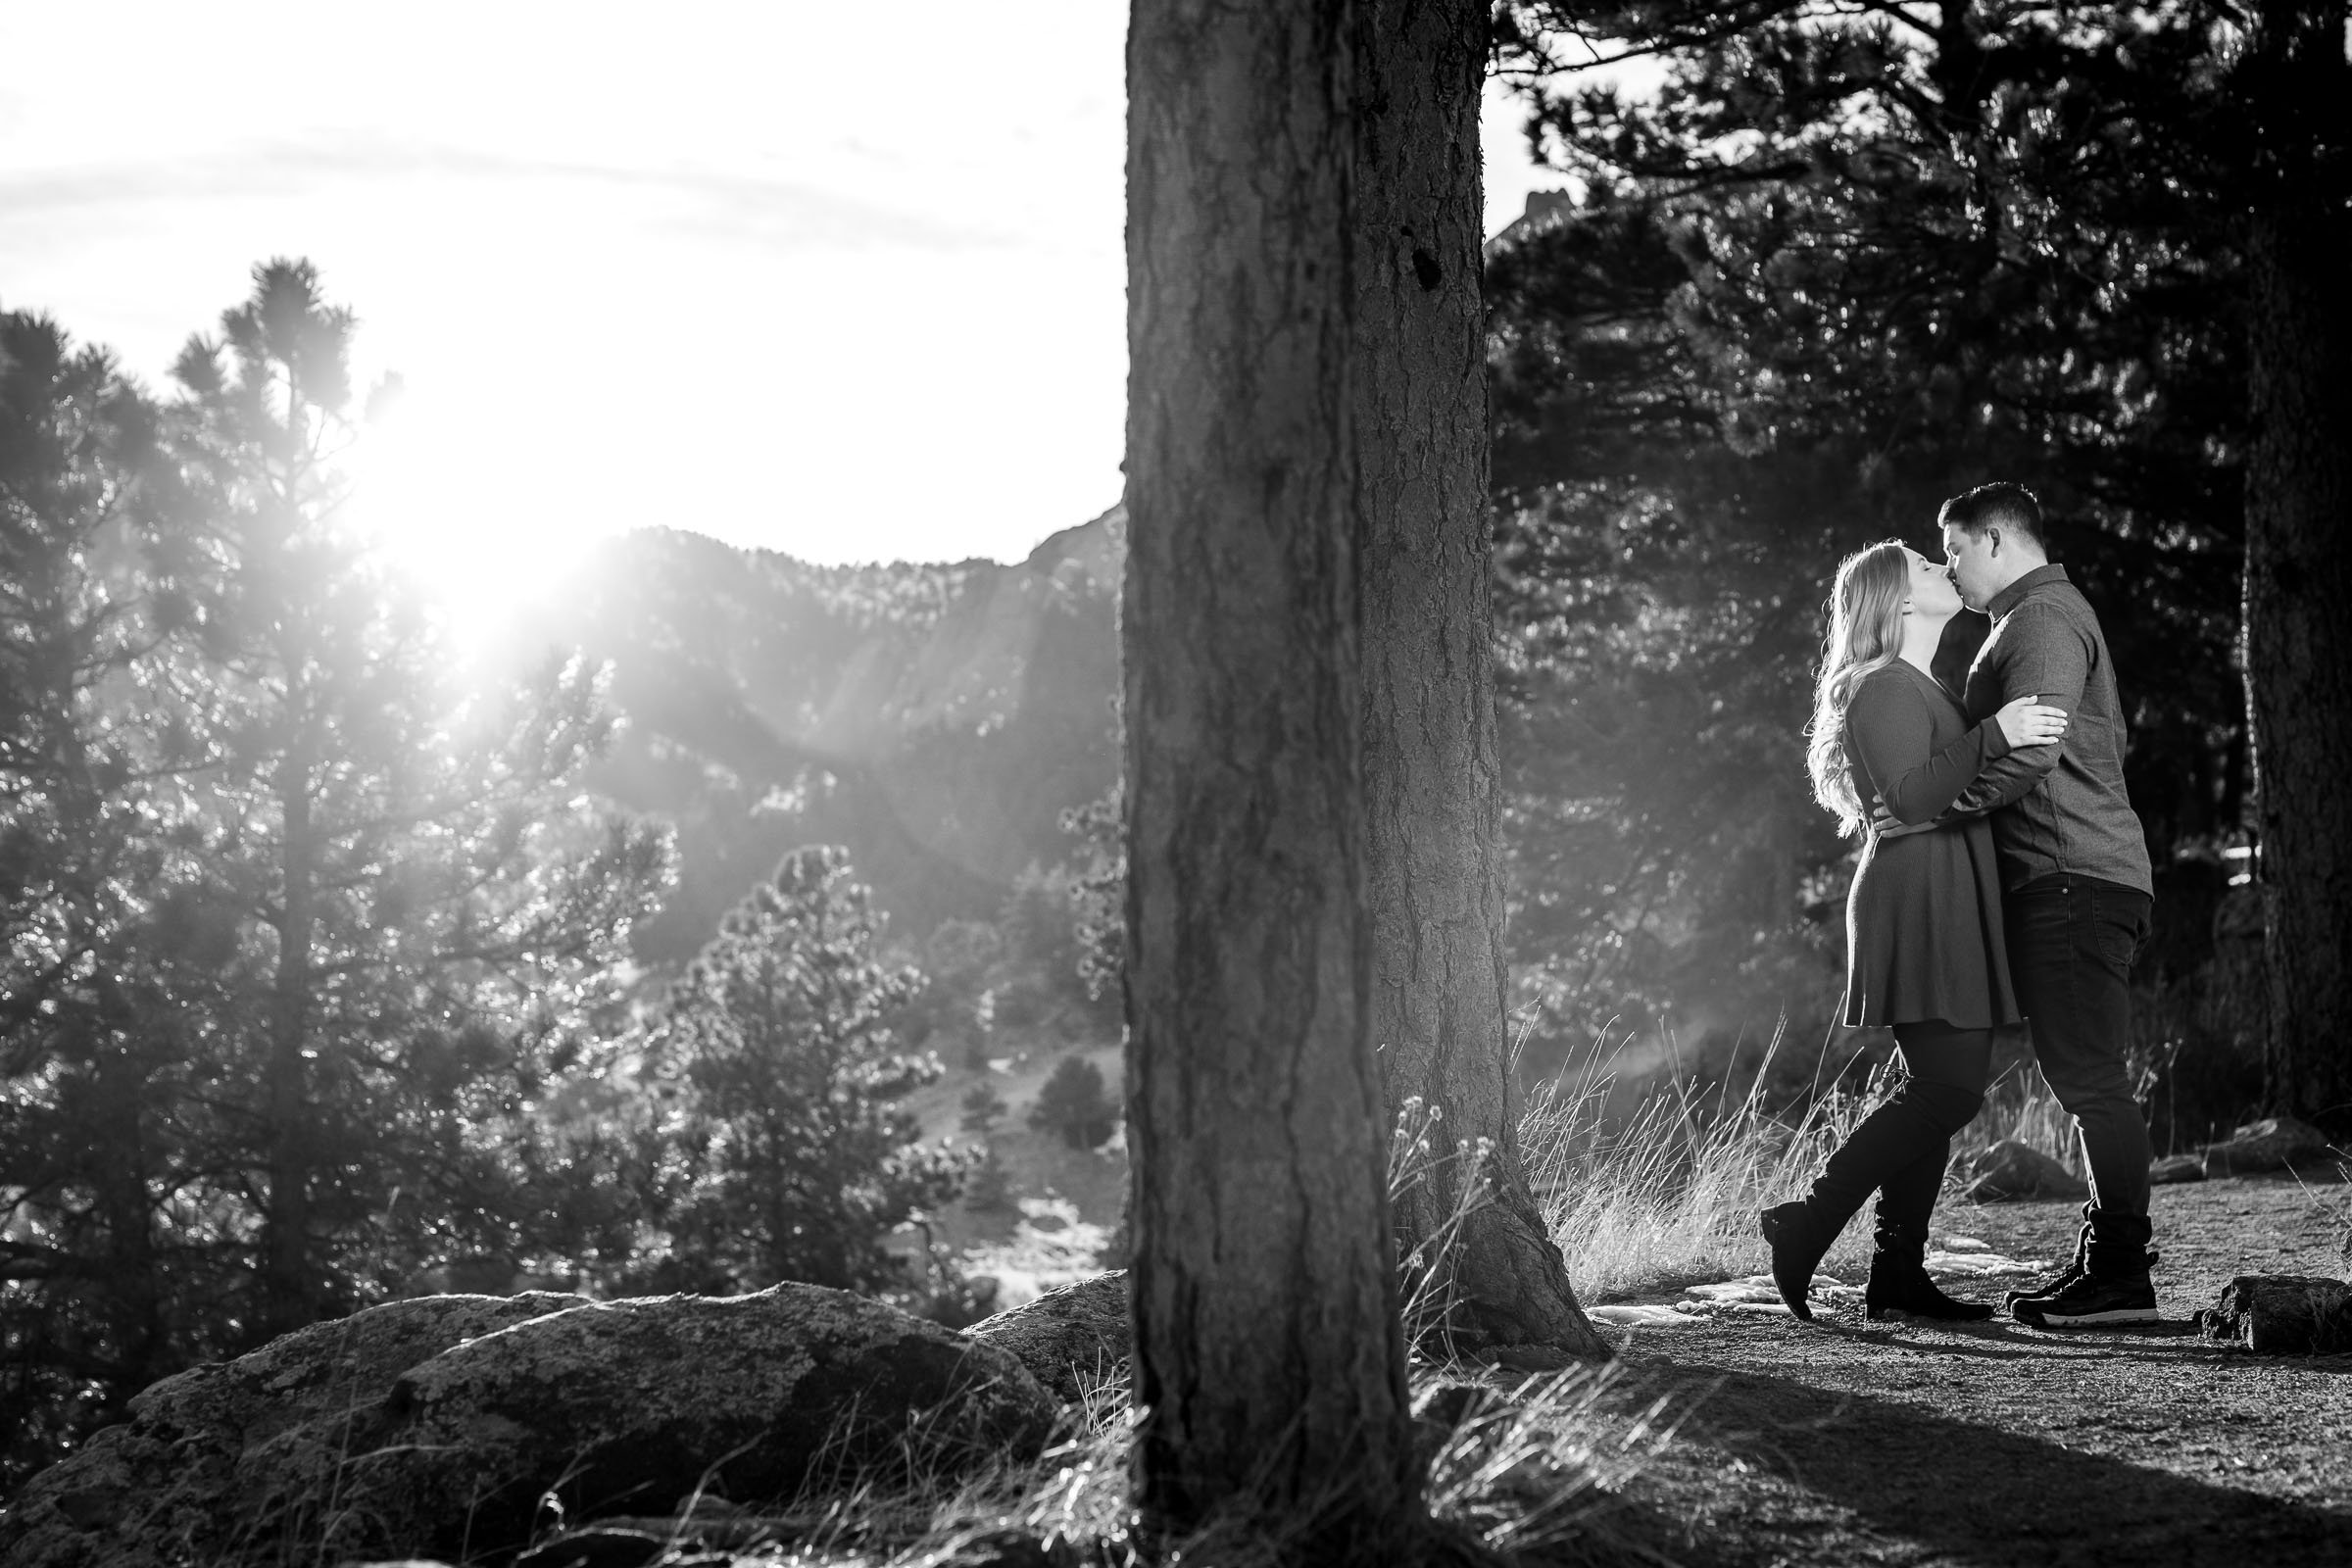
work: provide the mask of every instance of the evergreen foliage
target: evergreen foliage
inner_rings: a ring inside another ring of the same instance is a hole
[[[938,1070],[927,1043],[984,1065],[1004,1030],[1108,1025],[1121,1004],[1125,860],[1111,726],[1121,517],[1042,548],[1032,564],[823,568],[661,529],[599,547],[596,566],[522,641],[583,648],[488,689],[455,683],[427,608],[342,520],[368,402],[349,374],[353,323],[304,264],[274,262],[155,399],[40,317],[0,314],[0,1493],[164,1374],[402,1289],[467,1254],[585,1274],[607,1289],[750,1289],[787,1276],[868,1289],[906,1283],[881,1240],[956,1191],[978,1207],[1011,1201],[1003,1164],[920,1146],[902,1097]],[[2247,194],[2292,175],[2320,194],[2337,123],[2291,81],[2271,94],[2221,7],[1850,6],[1836,0],[1575,8],[1517,0],[1498,9],[1505,65],[1525,77],[1596,52],[1654,60],[1655,92],[1532,88],[1532,133],[1576,178],[1565,206],[1491,246],[1487,266],[1497,543],[1494,603],[1515,963],[1544,1010],[1528,1065],[1603,1028],[1675,1022],[1691,1056],[1785,1014],[1799,1040],[1827,1025],[1838,989],[1846,850],[1805,796],[1799,731],[1827,580],[1843,552],[1888,533],[1931,547],[1936,501],[1985,477],[2023,477],[2050,504],[2060,557],[2102,611],[2132,714],[2129,782],[2164,880],[2147,976],[2179,986],[2209,952],[2215,848],[2243,834],[2251,786],[2237,660],[2249,425]],[[1116,1129],[1100,1072],[1066,1057],[1028,1115],[1082,1148]],[[676,818],[684,879],[658,913],[662,836],[592,803],[588,790]],[[643,1031],[624,1018],[624,950],[664,974],[694,962]],[[2186,1006],[2143,1013],[2157,1061],[2196,1028]],[[885,959],[880,906],[914,938],[928,981]],[[1006,1110],[987,1081],[964,1102],[965,1129],[986,1141]],[[2246,1088],[2191,1051],[2221,1100]]]
[[[430,616],[343,524],[344,457],[361,419],[348,372],[350,313],[326,305],[307,264],[259,267],[253,296],[180,357],[177,400],[156,409],[44,320],[0,320],[0,497],[5,497],[6,705],[0,750],[8,947],[0,1018],[0,1313],[11,1351],[0,1373],[0,1446],[10,1469],[37,1463],[154,1377],[377,1298],[450,1255],[542,1251],[551,1237],[541,1095],[610,1022],[621,946],[667,874],[664,836],[581,802],[576,779],[608,735],[592,670],[553,662],[512,690],[466,700],[449,684]]]
[[[843,844],[901,933],[919,938],[946,919],[993,921],[1012,881],[1032,859],[1050,867],[1062,852],[1056,814],[1102,792],[1118,767],[1102,716],[1115,680],[1116,516],[1043,544],[1029,562],[821,567],[670,529],[647,528],[590,547],[567,582],[516,636],[577,648],[613,667],[612,699],[629,722],[593,785],[632,808],[661,813],[679,824],[681,886],[634,941],[640,960],[668,969],[683,965],[761,872],[801,843]]]
[[[56,323],[33,316],[0,314],[0,1489],[55,1454],[151,1377],[236,1336],[215,1306],[233,1268],[211,1249],[174,1239],[156,1177],[190,1162],[172,1110],[203,1077],[171,1028],[178,959],[202,959],[220,945],[194,908],[170,897],[176,821],[156,811],[149,777],[168,770],[185,747],[135,718],[161,644],[180,612],[165,589],[134,577],[155,524],[157,412],[97,349],[75,349]]]
[[[175,451],[190,507],[206,520],[182,559],[204,676],[177,689],[174,716],[202,741],[205,767],[191,779],[208,828],[196,851],[212,893],[240,913],[243,941],[198,1014],[219,1034],[209,1054],[261,1086],[245,1131],[264,1198],[251,1333],[265,1338],[357,1304],[359,1282],[329,1255],[367,1242],[389,1252],[375,1272],[397,1274],[412,1248],[504,1245],[502,1123],[521,1112],[552,1068],[580,1051],[630,924],[650,911],[666,854],[658,831],[605,815],[575,797],[571,783],[610,739],[593,670],[578,661],[551,660],[510,692],[467,703],[451,684],[424,608],[340,521],[349,480],[334,460],[353,438],[349,312],[324,305],[307,264],[273,263],[257,270],[254,298],[223,318],[223,341],[192,340],[174,371],[187,394]]]
[[[902,1270],[881,1244],[893,1227],[954,1199],[972,1160],[966,1151],[919,1143],[914,1118],[895,1102],[942,1072],[935,1055],[902,1050],[892,1022],[921,987],[918,971],[882,962],[871,892],[856,880],[843,851],[823,846],[796,851],[722,921],[718,932],[671,990],[649,1049],[670,1102],[655,1139],[654,1217],[666,1238],[644,1282],[661,1289],[756,1290],[785,1279],[870,1291],[900,1279]]]
[[[1798,732],[1824,585],[1843,552],[1891,534],[1931,547],[1937,501],[1989,476],[2026,478],[2057,516],[2056,551],[2106,616],[2133,723],[2128,781],[2161,865],[2237,830],[2246,780],[2234,667],[2245,373],[2230,228],[2180,166],[2181,138],[2149,129],[2154,96],[2187,93],[2198,65],[2180,27],[2098,8],[2065,16],[2026,6],[1891,8],[1788,5],[1505,9],[1505,46],[1523,68],[1564,64],[1600,55],[1652,55],[1664,73],[1653,96],[1590,85],[1536,92],[1530,133],[1579,175],[1566,209],[1500,241],[1490,258],[1499,514],[1497,610],[1515,865],[1515,945],[1544,957],[1561,1036],[1678,1014],[1700,1027],[1824,1016],[1835,992],[1845,862],[1803,796]],[[1963,616],[1946,659],[1963,663],[1984,623]]]
[[[1115,783],[1103,796],[1061,813],[1062,832],[1077,842],[1070,893],[1079,976],[1089,998],[1115,1016],[1120,1009],[1124,965],[1126,860],[1123,834],[1123,788]]]
[[[962,1098],[959,1124],[962,1129],[984,1143],[990,1139],[997,1124],[1010,1108],[991,1080],[984,1078],[972,1085]]]
[[[1044,1084],[1026,1118],[1031,1127],[1057,1133],[1073,1149],[1093,1149],[1108,1141],[1121,1120],[1119,1109],[1109,1102],[1102,1073],[1092,1061],[1073,1054],[1063,1057]]]
[[[980,1212],[1006,1212],[1016,1207],[1010,1175],[996,1150],[989,1147],[984,1149],[965,1185],[964,1200],[971,1209]],[[1115,1263],[1103,1262],[1103,1267],[1116,1267]]]

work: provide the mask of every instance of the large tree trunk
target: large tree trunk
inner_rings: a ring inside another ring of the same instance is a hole
[[[1430,1299],[1446,1307],[1438,1323],[1457,1350],[1535,1346],[1585,1357],[1608,1350],[1576,1302],[1561,1257],[1529,1192],[1518,1143],[1519,1100],[1506,1030],[1502,882],[1492,674],[1491,557],[1479,118],[1489,21],[1486,0],[1363,0],[1357,18],[1355,421],[1360,438],[1358,496],[1367,538],[1363,564],[1365,773],[1375,951],[1374,1029],[1390,1116],[1412,1098],[1437,1110],[1437,1161],[1399,1196],[1396,1220],[1401,1255],[1420,1254]],[[1448,1216],[1467,1209],[1459,1229],[1440,1244]]]
[[[1350,8],[1344,0],[1271,0],[1252,6],[1135,0],[1130,33],[1128,560],[1124,597],[1129,1064],[1139,1506],[1154,1532],[1183,1533],[1233,1507],[1282,1514],[1333,1548],[1387,1539],[1417,1505],[1384,1177],[1387,1139],[1369,1030],[1370,930],[1363,900],[1356,445],[1351,432]]]
[[[2346,301],[2348,109],[2352,79],[2343,52],[2346,6],[2314,7],[2273,0],[2256,34],[2249,86],[2271,149],[2257,179],[2247,255],[2253,438],[2249,449],[2243,612],[2249,732],[2255,766],[2270,1004],[2264,1056],[2271,1106],[2338,1131],[2352,1126],[2352,302]]]

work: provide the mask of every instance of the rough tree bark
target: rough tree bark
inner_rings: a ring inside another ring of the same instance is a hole
[[[1489,1187],[1446,1246],[1428,1253],[1433,1298],[1449,1303],[1442,1324],[1458,1350],[1515,1347],[1604,1357],[1608,1347],[1582,1312],[1527,1183],[1517,1136],[1520,1103],[1507,1039],[1497,763],[1492,691],[1491,545],[1479,119],[1488,31],[1487,0],[1363,0],[1357,7],[1355,423],[1361,438],[1357,477],[1366,543],[1363,563],[1365,779],[1375,956],[1374,1030],[1391,1119],[1413,1098],[1438,1110],[1437,1153],[1483,1142],[1492,1152],[1475,1169]],[[1443,1157],[1400,1195],[1395,1218],[1401,1256],[1430,1243],[1463,1202],[1471,1159]]]
[[[1364,907],[1355,443],[1351,395],[1351,9],[1346,0],[1135,0],[1129,38],[1129,551],[1122,610],[1126,749],[1128,1095],[1134,1165],[1137,1500],[1150,1530],[1182,1534],[1234,1507],[1283,1514],[1331,1542],[1387,1540],[1417,1504],[1384,1175],[1387,1138],[1368,1026],[1371,931]]]
[[[2261,132],[2247,232],[2249,358],[2253,435],[2248,454],[2243,616],[2250,749],[2254,760],[2269,997],[2265,1051],[2266,1092],[2273,1107],[2340,1132],[2352,1124],[2352,302],[2347,300],[2345,258],[2352,245],[2352,71],[2343,52],[2348,6],[2274,0],[2264,6],[2248,56],[2245,97]]]

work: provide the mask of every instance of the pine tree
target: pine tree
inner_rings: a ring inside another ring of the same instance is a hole
[[[2247,431],[2242,257],[2184,142],[2196,50],[2180,30],[2095,8],[2059,19],[2029,7],[1932,7],[1839,15],[1833,6],[1684,6],[1579,13],[1572,19],[1600,52],[1648,51],[1665,67],[1653,93],[1563,90],[1541,103],[1536,128],[1584,177],[1568,211],[1499,242],[1492,259],[1503,565],[1499,603],[1521,940],[1561,959],[1560,987],[1594,999],[1578,1031],[1666,1007],[1742,1019],[1761,1035],[1779,1010],[1825,1012],[1834,988],[1840,850],[1800,796],[1793,723],[1817,639],[1820,587],[1844,550],[1887,533],[1921,539],[1940,498],[1994,475],[2027,479],[2049,503],[2067,568],[2110,613],[2109,638],[2134,710],[2128,781],[2159,860],[2237,828],[2247,780],[2232,663]],[[1581,59],[1569,35],[1536,36],[1560,8],[1514,6],[1524,35]]]
[[[1008,1109],[1008,1105],[992,1082],[984,1078],[969,1089],[960,1101],[961,1112],[959,1123],[960,1128],[985,1143],[991,1138],[995,1127]]]
[[[1727,441],[1744,452],[1770,446],[1827,410],[1880,425],[1912,410],[1952,434],[1965,478],[2027,476],[2095,523],[2082,535],[2091,589],[2158,612],[2109,623],[2117,664],[2163,729],[2131,786],[2162,853],[2173,836],[2237,828],[2243,761],[2252,760],[2271,987],[2265,1056],[2273,1104],[2330,1119],[2352,1102],[2352,972],[2334,936],[2352,917],[2352,809],[2340,788],[2347,654],[2336,605],[2352,580],[2345,514],[2352,415],[2341,368],[2352,345],[2340,275],[2352,203],[2352,79],[2346,0],[2150,8],[1963,4],[1855,8],[1810,0],[1583,8],[1518,0],[1497,13],[1505,53],[1528,70],[1646,54],[1667,64],[1666,86],[1647,103],[1601,89],[1545,94],[1531,129],[1589,168],[1685,198],[1682,241],[1694,263],[1678,313],[1717,384]],[[2243,707],[2224,717],[2206,706],[2216,675],[2235,662],[2242,590]],[[2212,754],[2229,750],[2230,778],[2209,790]],[[1883,464],[1900,452],[1885,439],[1860,449]],[[2225,748],[2199,742],[2216,725],[2238,732]],[[1923,365],[1936,374],[1906,387],[1903,372]]]
[[[352,313],[327,304],[307,262],[259,266],[251,299],[222,317],[220,339],[192,338],[173,369],[183,392],[173,449],[200,529],[179,540],[197,660],[176,683],[172,717],[200,740],[203,765],[188,778],[204,813],[210,891],[237,911],[235,953],[191,1019],[203,1054],[239,1086],[224,1135],[249,1158],[260,1222],[247,1338],[261,1340],[356,1304],[375,1283],[440,1249],[494,1250],[513,1244],[509,1125],[567,1054],[665,866],[658,832],[600,815],[570,783],[610,735],[591,668],[555,658],[506,693],[462,703],[425,606],[346,526],[347,455],[361,422],[349,372]]]
[[[13,1221],[0,1254],[0,1311],[9,1329],[7,1463],[37,1460],[155,1377],[379,1296],[455,1251],[529,1252],[569,1224],[546,1200],[563,1152],[541,1147],[540,1098],[592,1031],[629,922],[646,907],[664,871],[662,839],[579,805],[574,780],[605,728],[590,671],[553,663],[511,691],[460,701],[423,612],[340,526],[338,451],[356,428],[342,370],[350,318],[323,306],[308,268],[274,263],[226,324],[228,343],[191,346],[178,404],[156,410],[42,320],[0,318],[0,845],[8,949],[0,992],[0,1182]]]
[[[1031,1127],[1058,1134],[1071,1149],[1093,1149],[1106,1142],[1119,1125],[1119,1112],[1106,1096],[1104,1079],[1099,1067],[1080,1055],[1064,1055],[1045,1083],[1026,1117]]]
[[[2352,793],[2342,782],[2352,750],[2352,642],[2343,606],[2352,586],[2352,315],[2344,290],[2346,247],[2352,246],[2352,5],[2266,0],[2252,10],[2245,59],[2232,75],[2239,121],[2251,130],[2244,184],[2253,438],[2248,456],[2245,570],[2245,685],[2250,742],[2258,775],[2257,806],[2269,989],[2265,1042],[2266,1095],[2274,1108],[2352,1129],[2352,950],[2342,936],[2352,919]]]
[[[650,1283],[672,1289],[752,1290],[790,1280],[869,1291],[897,1281],[900,1271],[882,1244],[893,1227],[955,1197],[970,1159],[963,1152],[920,1143],[914,1118],[895,1102],[941,1075],[936,1056],[901,1050],[891,1020],[921,989],[918,971],[885,965],[877,956],[880,928],[868,890],[856,881],[843,851],[816,847],[792,853],[768,881],[738,905],[669,995],[650,1049],[676,1105],[660,1138],[667,1183],[657,1218],[671,1237],[669,1253]]]
[[[0,1205],[10,1218],[0,1249],[0,1337],[11,1348],[0,1373],[0,1493],[89,1426],[120,1412],[122,1398],[220,1338],[213,1305],[222,1280],[218,1257],[175,1240],[162,1199],[188,1163],[184,1130],[172,1111],[193,1077],[183,1036],[165,1025],[178,1008],[173,959],[203,956],[190,907],[173,896],[186,879],[177,804],[147,784],[174,766],[172,739],[138,719],[177,606],[142,572],[145,549],[170,488],[155,457],[156,412],[96,349],[77,349],[46,318],[0,314]]]

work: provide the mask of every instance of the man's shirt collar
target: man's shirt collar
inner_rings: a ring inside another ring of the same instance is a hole
[[[2029,571],[1993,597],[1986,606],[1986,614],[1995,621],[2008,614],[2035,587],[2069,580],[2063,565],[2051,563]]]

